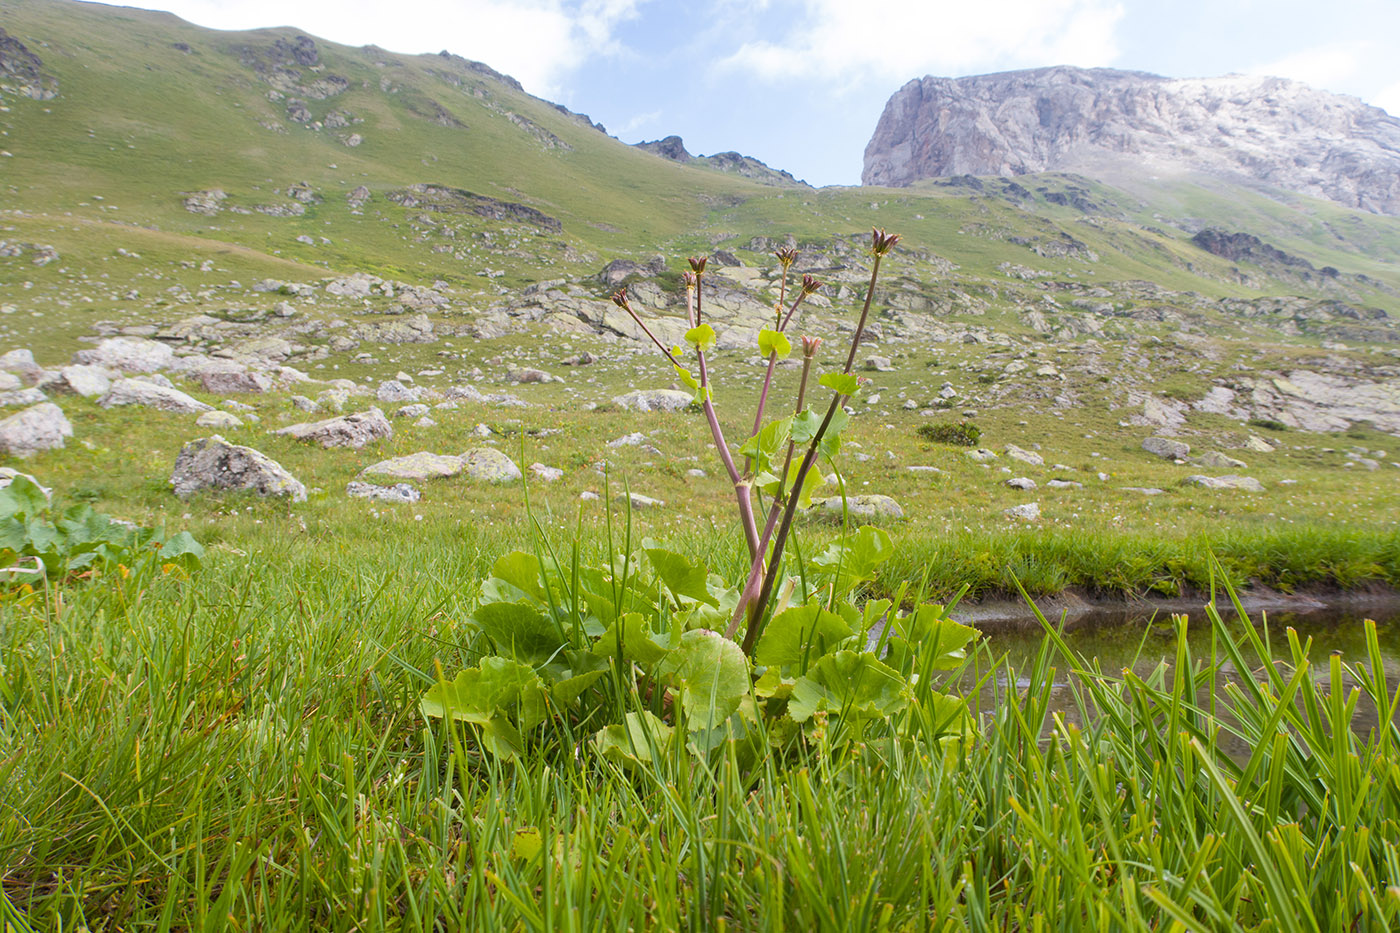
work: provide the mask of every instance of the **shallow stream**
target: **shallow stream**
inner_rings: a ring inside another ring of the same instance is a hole
[[[1368,607],[1380,611],[1322,610],[1301,614],[1250,611],[1261,637],[1266,634],[1261,617],[1267,617],[1267,635],[1274,661],[1292,662],[1286,630],[1293,627],[1301,641],[1313,640],[1309,655],[1314,680],[1326,693],[1330,684],[1330,654],[1339,653],[1344,664],[1359,666],[1368,663],[1362,619],[1371,618],[1378,622],[1378,640],[1391,696],[1400,685],[1400,609],[1392,605]],[[1169,667],[1174,661],[1175,637],[1170,614],[1142,608],[1082,613],[1066,626],[1066,640],[1072,650],[1087,659],[1097,659],[1102,672],[1112,675],[1129,668],[1145,678],[1165,659]],[[1011,625],[983,625],[995,656],[1007,655],[1017,673],[1028,672],[1042,640],[1038,625],[1033,630],[1022,621]],[[1067,682],[1067,665],[1058,657],[1051,662],[1056,671],[1051,696],[1052,709],[1072,722],[1080,718]],[[1210,659],[1211,627],[1204,610],[1188,612],[1188,637],[1193,659],[1199,663]],[[1363,693],[1351,726],[1362,736],[1378,725],[1377,707]],[[1228,659],[1222,666],[1219,682],[1240,677]],[[996,690],[990,684],[980,692],[983,710],[993,701]],[[1344,686],[1349,692],[1356,682],[1344,672]],[[1233,612],[1221,613],[1229,625],[1237,625]],[[1232,756],[1248,754],[1248,748],[1230,748]],[[1024,689],[1028,684],[1022,675],[1016,687]],[[1252,649],[1245,648],[1245,657],[1252,657]],[[1400,711],[1394,719],[1400,726]]]

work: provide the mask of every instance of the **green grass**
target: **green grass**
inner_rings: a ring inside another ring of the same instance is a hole
[[[873,733],[847,755],[822,755],[819,744],[793,765],[743,777],[731,757],[705,768],[686,755],[628,772],[580,748],[538,745],[520,766],[498,764],[426,725],[415,709],[437,663],[454,670],[474,654],[460,625],[483,561],[504,543],[469,531],[457,551],[409,544],[375,557],[297,540],[273,540],[244,560],[219,559],[192,579],[113,580],[0,603],[0,858],[2,890],[32,929],[627,929],[760,929],[1163,928],[1171,922],[1242,929],[1388,929],[1400,914],[1400,734],[1394,724],[1395,688],[1374,632],[1368,655],[1330,659],[1315,680],[1299,655],[1255,680],[1228,673],[1257,667],[1252,631],[1214,623],[1210,652],[1198,657],[1184,637],[1164,664],[1145,676],[1108,674],[1053,638],[1018,672],[979,652],[949,683],[981,682],[978,737],[960,756],[923,731],[893,745]],[[1353,734],[1343,683],[1389,714],[1389,726]],[[1227,755],[1227,739],[1257,750],[1247,761]]]

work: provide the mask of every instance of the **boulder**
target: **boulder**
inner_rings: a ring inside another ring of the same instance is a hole
[[[200,374],[199,378],[204,391],[213,394],[223,395],[239,393],[266,393],[272,386],[272,380],[266,375],[256,372],[224,371],[205,371]]]
[[[419,452],[413,454],[381,461],[370,466],[361,471],[361,476],[383,477],[397,480],[420,481],[458,476],[464,470],[464,462],[462,456],[437,454],[428,452]]]
[[[852,520],[869,522],[885,519],[900,519],[904,517],[904,512],[900,505],[892,498],[884,495],[871,494],[846,497],[844,504],[841,496],[831,497],[820,501],[820,507],[825,514],[838,519],[847,512]]]
[[[1212,468],[1224,468],[1243,469],[1248,467],[1245,462],[1232,458],[1218,451],[1208,451],[1192,459],[1196,465]]]
[[[1029,503],[1016,506],[1003,510],[1002,514],[1012,519],[1028,521],[1034,521],[1039,519],[1041,515],[1040,508],[1038,503]]]
[[[1034,490],[1037,486],[1036,482],[1030,478],[1022,477],[1016,477],[1005,481],[1005,485],[1011,488],[1025,491]]]
[[[183,498],[205,489],[215,488],[253,491],[262,496],[287,496],[298,503],[306,499],[306,488],[279,464],[260,452],[248,447],[231,444],[218,434],[186,443],[177,458],[170,482],[175,495]]]
[[[80,350],[73,354],[73,364],[95,365],[117,370],[128,374],[153,372],[169,368],[176,362],[173,351],[167,344],[143,338],[115,337],[101,340],[95,348]]]
[[[197,426],[219,429],[237,428],[243,426],[243,421],[231,412],[216,410],[201,413],[195,421]]]
[[[1029,465],[1043,466],[1044,460],[1041,455],[1032,451],[1026,450],[1012,444],[1005,445],[1005,453],[1010,458]]]
[[[57,379],[48,383],[46,389],[57,394],[73,394],[85,397],[98,397],[109,391],[112,380],[110,371],[104,367],[95,365],[74,364],[60,368]]]
[[[1237,489],[1254,492],[1263,492],[1264,488],[1258,480],[1252,477],[1231,474],[1215,477],[1203,475],[1193,475],[1185,478],[1184,483],[1210,489]]]
[[[118,379],[98,402],[101,407],[108,408],[127,405],[138,405],[166,411],[185,413],[199,413],[209,411],[213,408],[178,390],[143,380],[129,379]]]
[[[12,391],[0,392],[0,407],[15,407],[35,405],[48,400],[44,392],[37,388],[29,387]]]
[[[694,401],[691,393],[678,390],[664,389],[640,389],[612,399],[615,404],[624,409],[642,412],[657,411],[680,411],[686,409]]]
[[[73,435],[72,426],[60,408],[50,402],[42,402],[0,421],[0,451],[19,458],[27,458],[40,451],[63,447],[65,438]]]
[[[424,393],[423,387],[408,387],[397,380],[388,380],[380,384],[376,393],[377,401],[388,403],[407,403],[420,401]]]
[[[547,482],[553,482],[561,479],[564,475],[562,469],[547,466],[542,463],[537,462],[531,464],[529,468],[531,472]]]
[[[373,441],[392,438],[392,426],[379,408],[372,408],[367,411],[314,422],[297,424],[279,430],[274,433],[317,443],[324,448],[337,447],[362,448]]]
[[[384,501],[407,503],[413,503],[421,500],[421,492],[414,487],[406,483],[399,483],[388,486],[383,486],[357,481],[352,481],[346,485],[346,495],[355,498],[365,498]]]
[[[470,449],[462,455],[464,469],[469,479],[487,482],[502,482],[522,479],[522,474],[519,468],[510,458],[500,451],[489,447]]]
[[[1170,460],[1184,460],[1190,455],[1190,447],[1186,443],[1173,439],[1154,435],[1147,438],[1142,442],[1142,449],[1157,456]]]

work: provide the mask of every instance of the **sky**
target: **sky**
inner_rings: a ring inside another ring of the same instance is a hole
[[[154,0],[148,5],[217,30],[289,26],[347,46],[373,44],[400,53],[454,52],[516,77],[529,92],[589,115],[626,143],[680,135],[693,155],[738,150],[816,185],[859,185],[864,150],[889,96],[910,80],[927,75],[952,77],[1053,65],[1124,68],[1175,77],[1205,77],[1233,73],[1273,75],[1352,95],[1400,117],[1400,0],[849,0],[495,0]]]

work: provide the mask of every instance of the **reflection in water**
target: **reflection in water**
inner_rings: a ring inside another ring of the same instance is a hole
[[[1066,627],[1065,640],[1087,668],[1096,660],[1098,669],[1110,678],[1129,669],[1145,680],[1160,666],[1165,666],[1168,679],[1175,660],[1176,635],[1170,616],[1120,613],[1115,616],[1084,617]],[[1294,630],[1301,645],[1312,639],[1308,653],[1312,678],[1325,694],[1331,692],[1330,654],[1339,654],[1344,666],[1368,664],[1362,617],[1313,614],[1302,617],[1269,615],[1267,628],[1256,621],[1256,629],[1267,641],[1272,659],[1282,673],[1291,674],[1293,657],[1287,635],[1289,628]],[[987,640],[993,656],[1006,658],[1017,675],[1015,689],[1024,690],[1029,684],[1025,674],[1029,671],[1044,636],[1029,631],[992,633]],[[1376,619],[1386,679],[1393,694],[1400,681],[1400,615]],[[1070,686],[1071,673],[1062,657],[1052,656],[1051,664],[1056,670],[1050,701],[1052,710],[1071,723],[1081,724],[1081,716]],[[1211,624],[1203,611],[1189,614],[1188,638],[1192,659],[1199,666],[1210,662],[1212,646]],[[1264,661],[1246,647],[1244,656],[1252,659],[1252,671],[1241,673],[1220,650],[1218,655],[1217,698],[1224,700],[1223,685],[1250,675],[1262,682]],[[1353,730],[1363,736],[1380,724],[1377,706],[1362,693],[1352,723]],[[986,682],[976,699],[985,712],[1008,687],[1003,664],[992,681]],[[1235,758],[1247,757],[1250,749],[1232,744],[1227,734],[1220,743]],[[1348,693],[1357,683],[1343,668],[1342,686]],[[970,671],[964,681],[964,688],[970,690],[978,678]],[[1197,700],[1208,704],[1209,698],[1203,693]]]

